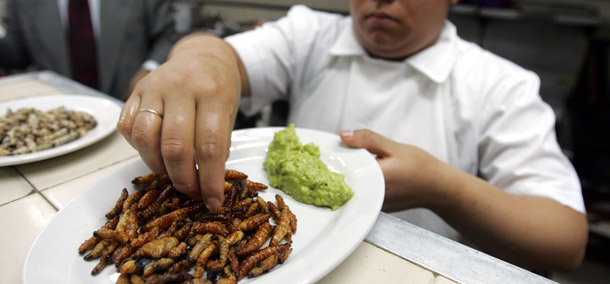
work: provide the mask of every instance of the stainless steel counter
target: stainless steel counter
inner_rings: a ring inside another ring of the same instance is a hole
[[[382,212],[372,230],[366,238],[367,241],[390,252],[419,265],[427,269],[459,283],[480,284],[501,283],[505,284],[512,283],[555,283],[555,282],[526,270],[436,234],[418,227],[388,214]]]

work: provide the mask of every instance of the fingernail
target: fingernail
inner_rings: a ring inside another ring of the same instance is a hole
[[[117,125],[123,123],[123,122],[125,119],[126,114],[125,110],[121,110],[119,118]]]
[[[220,201],[218,198],[214,197],[209,197],[211,198],[207,198],[206,203],[212,210],[216,210],[220,209],[221,206]]]
[[[340,135],[346,137],[352,137],[354,133],[352,130],[342,130],[341,132],[340,130]]]

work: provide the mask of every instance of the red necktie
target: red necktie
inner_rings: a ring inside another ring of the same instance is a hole
[[[88,0],[69,0],[68,14],[69,20],[68,38],[69,44],[70,56],[73,78],[77,81],[93,88],[97,88],[98,84],[97,56],[95,39],[92,26],[92,22],[89,9]]]

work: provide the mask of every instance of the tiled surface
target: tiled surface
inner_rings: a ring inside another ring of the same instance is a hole
[[[72,199],[82,192],[108,176],[115,171],[119,170],[124,167],[139,159],[139,157],[133,157],[133,158],[114,164],[100,170],[87,175],[86,177],[75,179],[58,185],[42,191],[42,193],[56,208],[61,209],[65,207]]]
[[[0,224],[2,224],[2,232],[0,235],[0,249],[2,257],[0,257],[0,266],[3,270],[0,274],[0,283],[14,284],[21,283],[21,273],[24,261],[31,245],[38,234],[56,213],[55,209],[38,194],[33,194],[22,199],[0,206]]]
[[[10,167],[0,167],[0,205],[4,204],[17,199],[23,197],[27,195],[31,192],[33,188],[24,180],[14,168]]]
[[[367,242],[363,242],[348,258],[319,282],[319,284],[350,283],[431,283],[435,283],[435,277],[431,272],[381,249]],[[455,283],[445,278],[438,283]]]
[[[110,136],[91,146],[72,153],[55,158],[47,160],[41,163],[34,163],[17,166],[18,170],[39,190],[43,190],[98,170],[110,165],[138,156],[138,154],[125,140],[117,131]]]
[[[43,83],[35,79],[28,79],[26,80],[21,80],[5,84],[0,85],[0,94],[3,94],[0,97],[0,101],[8,100],[18,98],[33,96],[49,95],[53,95],[62,94],[60,90]]]

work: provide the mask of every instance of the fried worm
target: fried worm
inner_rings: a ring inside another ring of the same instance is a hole
[[[189,198],[176,190],[167,176],[152,174],[136,177],[132,181],[135,191],[131,194],[124,188],[115,204],[106,214],[107,222],[82,243],[77,252],[88,261],[99,260],[91,274],[96,275],[109,265],[114,265],[120,274],[116,283],[235,283],[245,277],[256,277],[283,263],[291,252],[291,237],[296,231],[296,217],[288,207],[280,195],[276,196],[277,204],[259,197],[258,192],[267,189],[266,185],[248,180],[247,174],[234,170],[226,170],[225,175],[225,203],[219,211],[210,211],[202,201]]]

